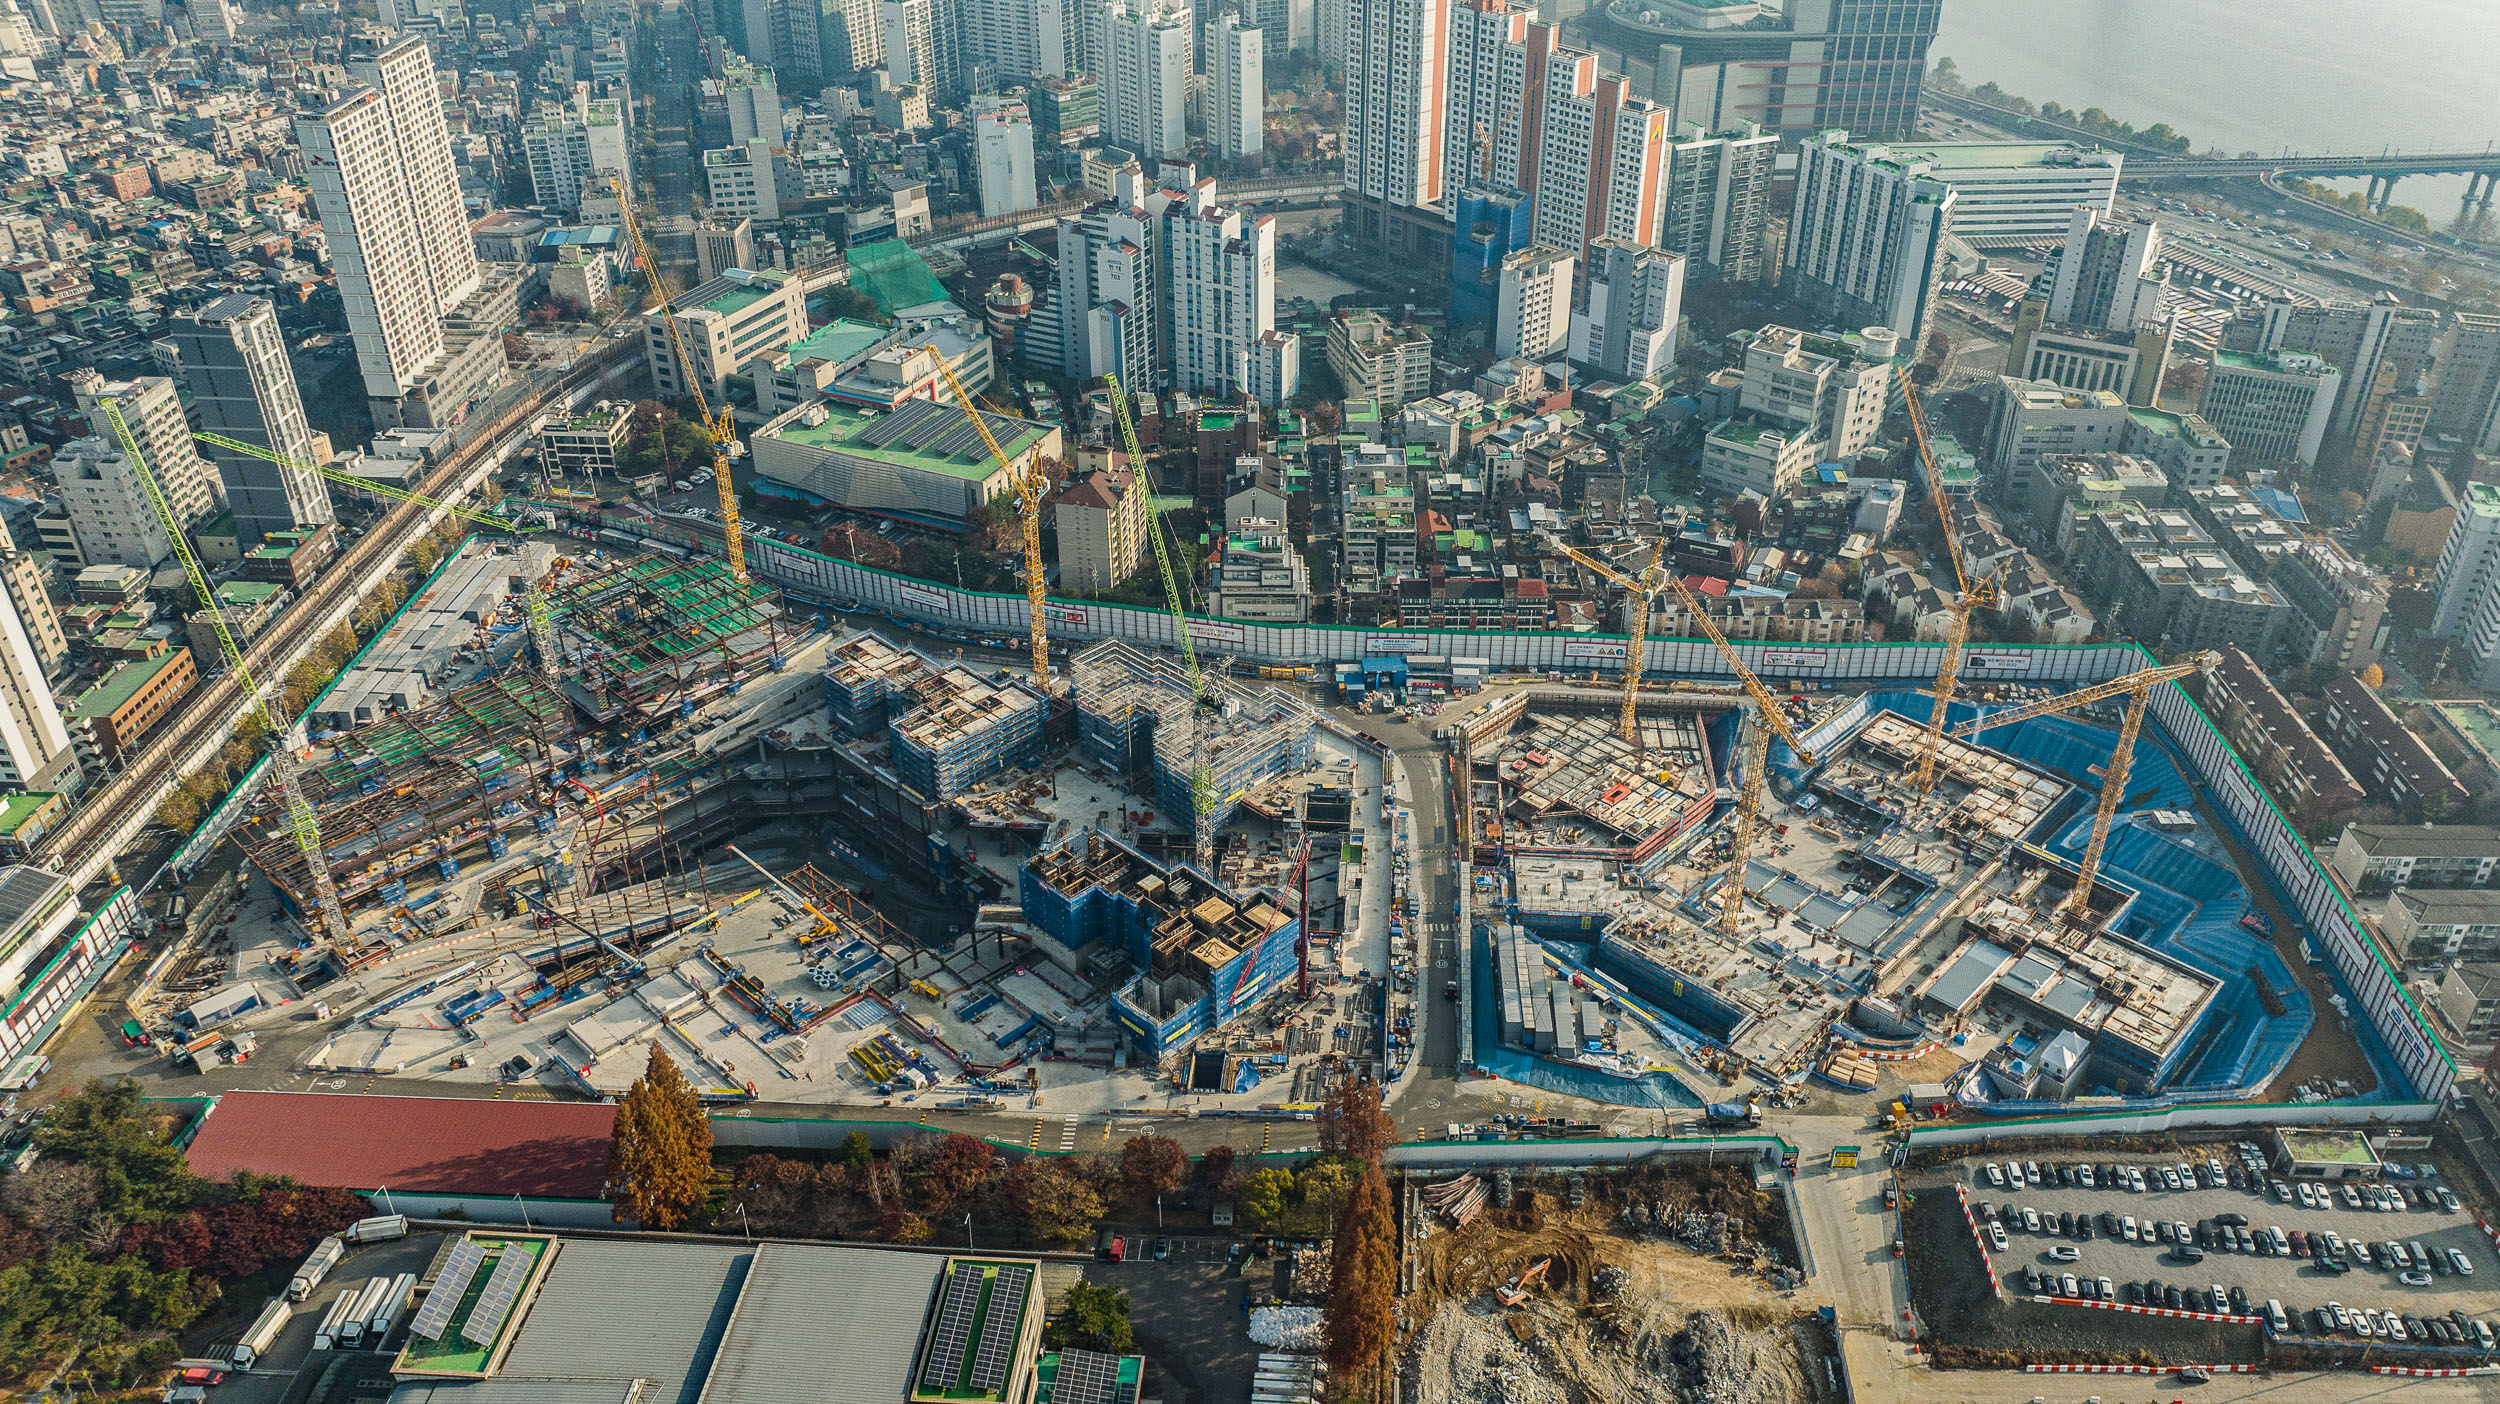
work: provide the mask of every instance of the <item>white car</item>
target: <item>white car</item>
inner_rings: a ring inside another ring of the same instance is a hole
[[[2144,1174],[2140,1167],[2128,1166],[2125,1170],[2129,1192],[2140,1193],[2145,1192],[2146,1186]]]
[[[2004,1173],[2010,1185],[2016,1187],[2022,1186],[2025,1182],[2023,1170],[2018,1162],[2009,1161],[2004,1164]]]
[[[2047,1251],[2048,1260],[2056,1262],[2074,1262],[2079,1260],[2080,1253],[2078,1248],[2067,1244],[2060,1244],[2050,1247]]]
[[[2356,1188],[2348,1183],[2339,1187],[2340,1194],[2347,1209],[2357,1210],[2362,1207],[2361,1199]]]
[[[2061,1274],[2059,1283],[2063,1296],[2070,1299],[2079,1299],[2081,1295],[2080,1285],[2076,1276],[2071,1273]]]
[[[2353,1324],[2353,1317],[2340,1302],[2328,1301],[2325,1309],[2339,1330],[2351,1331]]]
[[[2383,1318],[2387,1336],[2392,1341],[2402,1342],[2408,1338],[2408,1332],[2399,1314],[2390,1311]]]
[[[1988,1184],[1993,1187],[2004,1187],[2005,1179],[2001,1166],[1995,1163],[1987,1163],[1982,1167]]]
[[[2041,1217],[2036,1209],[2028,1206],[2021,1211],[2025,1230],[2036,1234],[2041,1231]]]
[[[2301,1182],[2295,1186],[2295,1196],[2303,1208],[2316,1208],[2314,1189],[2306,1182]]]
[[[2418,1269],[2412,1269],[2399,1274],[2398,1281],[2404,1285],[2416,1287],[2426,1287],[2432,1284],[2433,1278],[2429,1272]]]
[[[2436,1189],[2435,1193],[2444,1211],[2451,1213],[2459,1212],[2459,1202],[2456,1196],[2445,1187],[2441,1186]]]
[[[2121,1235],[2126,1241],[2135,1242],[2140,1240],[2140,1233],[2137,1220],[2131,1215],[2121,1217]]]
[[[1988,1234],[1992,1247],[1998,1252],[2005,1252],[2008,1247],[2008,1238],[2001,1224],[1991,1223],[1988,1227]]]

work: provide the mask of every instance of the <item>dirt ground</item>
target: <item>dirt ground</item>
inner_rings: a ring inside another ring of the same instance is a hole
[[[1826,1326],[1767,1277],[1766,1265],[1792,1260],[1779,1199],[1754,1191],[1750,1171],[1685,1174],[1633,1170],[1619,1177],[1589,1176],[1585,1204],[1570,1208],[1559,1176],[1519,1189],[1510,1210],[1488,1209],[1463,1231],[1441,1222],[1418,1248],[1416,1289],[1405,1310],[1415,1331],[1403,1361],[1411,1397],[1461,1404],[1814,1404],[1832,1397],[1824,1360],[1835,1353]],[[1543,1279],[1519,1308],[1501,1307],[1491,1290],[1538,1262],[1551,1259]],[[1626,1216],[1635,1203],[1654,1226],[1662,1208],[1674,1229],[1723,1252],[1700,1251]]]

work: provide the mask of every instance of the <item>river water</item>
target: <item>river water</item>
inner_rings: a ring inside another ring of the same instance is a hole
[[[2096,106],[2141,128],[2165,121],[2204,150],[2328,152],[2483,148],[2500,139],[2500,4],[2492,0],[2404,0],[2361,7],[2344,0],[1947,0],[1931,58],[1951,57],[1968,87],[1993,80],[2009,93],[2078,110]],[[2463,177],[2407,177],[2396,197],[2441,224],[2455,215]]]

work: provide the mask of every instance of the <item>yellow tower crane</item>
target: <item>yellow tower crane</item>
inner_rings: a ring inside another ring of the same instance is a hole
[[[735,579],[742,583],[750,579],[743,548],[743,534],[732,469],[744,450],[737,440],[731,408],[725,402],[715,415],[703,391],[702,382],[678,330],[667,284],[634,216],[631,201],[621,181],[611,180],[626,232],[649,281],[681,377],[696,404],[699,421],[723,461],[715,477],[726,558]]]
[[[272,451],[266,448],[214,433],[194,433],[195,441],[318,475],[328,480],[388,499],[442,512],[488,529],[518,534],[517,524],[504,518]],[[552,612],[544,588],[569,564],[560,557],[545,578],[529,580],[524,591],[524,608],[533,642],[539,653],[541,674],[551,683],[557,678],[558,662]]]
[[[1948,609],[1951,617],[1934,686],[1934,700],[1929,721],[1918,749],[1911,777],[1916,794],[1923,797],[1932,791],[1936,759],[1950,703],[1955,691],[1972,613],[1997,604],[1997,587],[1994,575],[1975,583],[1968,576],[1949,502],[1932,454],[1922,412],[1906,369],[1898,373],[1927,487],[1940,518],[1948,557],[1953,565],[1958,594]]]
[[[1636,759],[1643,751],[1637,720],[1639,686],[1645,666],[1645,648],[1651,601],[1664,587],[1661,566],[1667,542],[1663,535],[1655,540],[1647,563],[1636,579],[1590,555],[1561,542],[1553,543],[1569,557],[1627,589],[1627,643],[1622,679],[1622,691],[1617,732],[1632,748]]]
[[[2204,652],[2178,663],[2146,669],[2071,692],[1981,717],[1953,728],[1949,735],[1959,738],[2033,718],[2061,713],[2124,694],[2128,699],[2114,752],[2103,770],[2101,791],[2093,827],[2083,855],[2074,891],[2061,906],[2061,912],[2075,922],[2089,921],[2092,888],[2121,799],[2150,695],[2158,686],[2210,670],[2221,661],[2218,653]]]
[[[1789,745],[1803,765],[1813,766],[1815,758],[1789,725],[1777,697],[1754,674],[1709,617],[1699,600],[1672,571],[1656,572],[1657,580],[1645,585],[1570,545],[1554,542],[1564,554],[1630,590],[1640,613],[1647,613],[1648,592],[1662,585],[1675,591],[1706,638],[1711,641],[1750,698],[1758,720],[1746,729],[1747,751],[1738,788],[1738,806],[1730,827],[1729,883],[1720,908],[1721,929],[1733,938],[1737,934],[1742,912],[1744,875],[1759,818],[1760,802],[1767,774],[1770,741],[1774,733]]]
[[[1222,703],[1206,680],[1191,634],[1185,598],[1165,540],[1167,528],[1159,507],[1153,507],[1149,531],[1175,633],[1187,671],[1192,715],[1190,792],[1192,805],[1193,850],[1201,872],[1213,878],[1213,813],[1221,800],[1215,793],[1209,750],[1213,714],[1219,711]],[[1104,376],[1135,479],[1134,489],[1152,494],[1147,465],[1127,405],[1126,394],[1116,374]]]
[[[152,467],[147,462],[114,400],[104,399],[100,408],[118,444],[128,457],[167,538],[209,618],[228,668],[260,717],[268,747],[269,778],[278,795],[284,824],[305,858],[314,890],[307,928],[335,944],[349,934],[343,909],[327,859],[315,812],[304,797],[298,777],[298,758],[288,735],[294,719],[282,716],[272,705],[263,685],[251,672],[200,565]]]
[[[1053,691],[1047,634],[1046,584],[1040,539],[1042,499],[1048,482],[1038,454],[1020,468],[1012,462],[995,439],[980,409],[947,363],[941,350],[931,347],[939,373],[997,465],[1006,473],[1019,502],[1022,525],[1023,565],[1029,612],[1030,646],[1035,684],[1046,694]]]

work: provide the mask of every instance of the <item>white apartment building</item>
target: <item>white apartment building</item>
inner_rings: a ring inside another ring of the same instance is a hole
[[[1523,358],[1542,361],[1566,350],[1573,322],[1571,307],[1575,260],[1574,255],[1539,244],[1506,256],[1501,266],[1493,349],[1497,358]]]
[[[1002,85],[1023,84],[1043,77],[1060,78],[1070,73],[1072,9],[1060,0],[963,0],[961,7],[961,61],[967,70],[974,65],[986,65],[996,82]]]
[[[881,0],[880,12],[885,66],[893,86],[917,85],[942,100],[960,91],[958,6],[939,0]]]
[[[1358,309],[1338,314],[1330,321],[1326,353],[1331,369],[1337,373],[1349,399],[1368,399],[1376,401],[1384,414],[1432,392],[1432,340],[1419,327],[1392,324],[1377,311]]]
[[[72,743],[48,682],[43,653],[34,630],[36,622],[25,617],[13,590],[0,599],[0,784],[17,791],[53,783],[55,774],[76,773],[74,764],[63,762],[72,755]],[[54,634],[58,633],[57,621],[50,624]]]
[[[523,130],[523,147],[530,175],[534,202],[558,214],[579,215],[587,198],[613,198],[610,181],[624,181],[629,198],[631,193],[628,135],[618,102],[605,100],[587,103],[582,111],[527,124]]]
[[[1264,109],[1266,94],[1263,35],[1258,28],[1245,26],[1236,14],[1228,11],[1216,21],[1208,62],[1214,100],[1208,129],[1219,159],[1237,162],[1257,157],[1263,149]]]
[[[313,468],[318,456],[274,310],[268,299],[230,294],[165,323],[154,347],[159,368],[189,388],[201,429],[262,448],[291,461],[284,464],[223,447],[204,448],[221,476],[239,540],[246,549],[261,544],[268,533],[328,523],[335,515],[325,482]]]
[[[221,505],[216,475],[196,449],[177,381],[160,375],[110,382],[92,369],[80,369],[66,377],[78,408],[83,412],[94,435],[119,448],[104,408],[108,402],[118,411],[178,522],[186,532],[207,520]],[[148,569],[172,551],[159,528],[154,536],[158,552],[144,562],[129,560],[130,551],[100,554],[86,547],[91,540],[109,538],[127,541],[131,523],[108,515],[121,510],[122,488],[138,495],[128,498],[151,528],[157,525],[157,516],[135,477],[115,484],[112,504],[92,493],[85,495],[89,512],[83,521],[76,498],[70,500],[70,516],[88,564],[111,559]]]
[[[1884,146],[1851,144],[1846,133],[1834,130],[1806,142],[1799,150],[1796,189],[1781,263],[1789,294],[1825,316],[1847,323],[1875,323],[1894,329],[1906,347],[1919,347],[1958,204],[1958,190],[1937,176],[1931,161]]]
[[[1081,215],[1059,220],[1057,306],[1062,310],[1062,372],[1079,381],[1116,373],[1124,384],[1150,388],[1157,361],[1157,284],[1153,255],[1159,222],[1137,203],[1136,176],[1124,177],[1130,198],[1096,204]]]
[[[2212,357],[2197,412],[2229,440],[2243,465],[2266,466],[2291,462],[2314,464],[2327,434],[2341,380],[2339,372],[2317,356],[2298,352],[2253,353],[2220,350]]]
[[[2454,641],[2463,655],[2464,671],[2482,691],[2500,690],[2500,485],[2470,481],[2459,498],[2456,518],[2432,580],[2434,615],[2431,625],[2432,637]]]
[[[2046,243],[2064,237],[2077,206],[2088,206],[2106,214],[2112,210],[2123,163],[2123,154],[2059,142],[1949,142],[1917,144],[1897,143],[1891,148],[1902,161],[1916,164],[1954,188],[1954,236],[1982,249]]]
[[[1821,437],[1831,458],[1854,457],[1876,438],[1893,391],[1899,363],[1899,344],[1886,337],[1829,338],[1777,325],[1763,327],[1746,347],[1739,410],[1810,428]]]
[[[724,68],[723,90],[732,145],[741,145],[761,137],[773,146],[783,145],[784,125],[775,69],[761,65],[731,62]]]
[[[759,137],[741,146],[704,151],[701,158],[706,184],[708,213],[723,219],[774,220],[781,214],[771,148]]]
[[[1249,375],[1249,394],[1262,405],[1271,408],[1282,407],[1294,397],[1299,387],[1301,344],[1299,333],[1271,329],[1261,333],[1251,348]]]
[[[1187,155],[1187,98],[1191,61],[1191,37],[1187,13],[1143,8],[1151,0],[1117,0],[1104,16],[1106,72],[1101,83],[1100,118],[1103,141],[1130,151],[1144,161]]]
[[[1641,246],[1632,240],[1610,235],[1591,241],[1587,282],[1587,309],[1570,318],[1570,360],[1596,366],[1603,374],[1626,380],[1661,378],[1672,372],[1677,354],[1677,330],[1688,258],[1682,254]]]
[[[1429,213],[1444,200],[1445,143],[1452,140],[1445,79],[1451,0],[1345,0],[1345,180],[1350,226],[1358,238],[1390,250],[1426,256],[1447,243],[1437,214]],[[1329,40],[1323,16],[1323,46]]]
[[[2427,427],[2428,433],[2453,435],[2485,452],[2500,452],[2500,316],[2455,311],[2437,352],[2440,375]]]
[[[1535,125],[1528,117],[1529,34],[1534,12],[1510,7],[1506,0],[1472,0],[1450,5],[1444,75],[1448,130],[1460,138],[1444,144],[1439,187],[1445,200],[1472,187],[1518,188],[1519,129]],[[1555,31],[1544,25],[1540,39],[1549,51]]]
[[[2112,219],[2098,206],[2081,205],[2072,210],[2048,303],[2047,318],[2052,322],[2124,331],[2159,318],[2161,297],[2167,285],[2167,274],[2160,269],[2161,234],[2155,221]],[[1964,203],[1956,217],[1968,216],[1968,203]]]
[[[1534,240],[1586,260],[1590,241],[1611,235],[1646,247],[1655,243],[1664,191],[1669,130],[1666,110],[1629,94],[1627,80],[1599,72],[1595,55],[1557,52],[1546,65],[1541,136],[1532,214]]]
[[[1039,204],[1034,163],[1034,133],[1030,115],[1023,103],[1001,101],[975,113],[974,124],[979,190],[983,217],[994,217],[1034,208]]]
[[[1213,180],[1204,180],[1182,199],[1166,204],[1159,219],[1161,283],[1170,301],[1164,316],[1171,388],[1232,400],[1251,393],[1251,364],[1259,338],[1275,330],[1275,221],[1273,215],[1246,217],[1241,211],[1216,204]]]
[[[2222,349],[2255,353],[2298,352],[2314,355],[2341,375],[2328,434],[2351,440],[2361,432],[2383,365],[2394,362],[2399,384],[2409,383],[2433,366],[2441,337],[2439,313],[2431,309],[2406,306],[2393,293],[2381,292],[2366,303],[2295,304],[2287,299],[2268,299],[2237,314],[2224,328]],[[2376,446],[2362,443],[2365,454]]]
[[[119,447],[104,437],[90,436],[63,445],[51,463],[82,558],[89,564],[114,564],[148,572],[172,555],[172,545],[131,462]]]
[[[1723,281],[1761,282],[1769,271],[1765,256],[1779,139],[1753,123],[1712,134],[1689,124],[1669,145],[1667,186],[1658,245],[1710,269]]]

